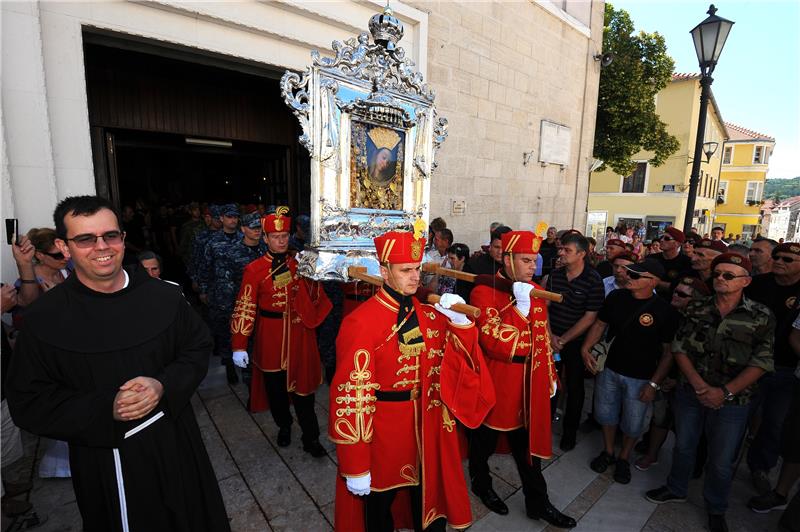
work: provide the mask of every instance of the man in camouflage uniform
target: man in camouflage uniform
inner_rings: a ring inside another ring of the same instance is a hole
[[[225,205],[221,218],[224,227],[207,242],[198,272],[198,285],[201,299],[207,304],[209,323],[215,342],[214,354],[221,357],[222,364],[226,366],[228,382],[232,384],[239,381],[231,357],[229,323],[235,297],[238,292],[244,266],[264,254],[265,246],[261,241],[260,218],[257,214],[242,217],[242,231],[238,230],[239,215],[235,205]]]
[[[221,207],[218,205],[209,205],[209,210],[211,217],[210,223],[208,227],[198,232],[194,239],[192,244],[191,257],[187,266],[187,273],[192,282],[192,288],[199,293],[198,274],[198,269],[203,259],[203,255],[207,242],[222,228],[221,211]]]
[[[767,307],[744,296],[742,290],[751,283],[751,265],[749,259],[732,253],[723,253],[714,259],[711,266],[715,295],[690,302],[672,345],[675,360],[682,373],[682,381],[676,390],[674,409],[676,438],[672,466],[666,485],[647,492],[646,498],[656,504],[685,501],[689,482],[693,469],[698,442],[704,429],[708,440],[708,460],[704,489],[704,496],[709,517],[708,526],[712,532],[728,530],[725,518],[733,476],[735,459],[746,428],[754,384],[764,373],[773,371],[773,349],[775,317]]]

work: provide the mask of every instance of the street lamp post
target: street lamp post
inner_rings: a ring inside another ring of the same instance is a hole
[[[692,165],[687,203],[683,229],[685,233],[691,232],[700,173],[701,159],[703,153],[704,135],[706,124],[708,102],[710,98],[710,88],[713,81],[711,75],[716,65],[729,33],[734,22],[715,15],[717,9],[712,4],[707,12],[709,16],[691,31],[699,63],[701,74],[700,84],[701,88],[700,106],[694,154]]]

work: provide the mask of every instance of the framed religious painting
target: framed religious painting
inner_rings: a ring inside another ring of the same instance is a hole
[[[430,205],[430,182],[436,166],[435,153],[447,135],[447,121],[436,114],[434,93],[397,43],[402,37],[402,24],[388,11],[371,17],[369,27],[372,38],[365,32],[344,42],[334,41],[332,46],[335,56],[328,59],[313,51],[311,65],[304,73],[286,72],[281,81],[282,95],[303,128],[300,142],[309,151],[311,162],[311,212],[310,243],[298,258],[302,275],[316,279],[347,281],[348,266],[366,266],[371,273],[377,273],[373,238],[391,230],[411,230],[415,220],[428,220]]]

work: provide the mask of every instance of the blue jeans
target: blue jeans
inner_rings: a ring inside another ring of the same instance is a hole
[[[609,426],[619,426],[624,435],[634,438],[638,438],[644,430],[651,403],[642,402],[639,398],[642,388],[648,384],[648,380],[629,377],[617,373],[612,370],[606,368],[596,376],[594,395],[594,416],[596,421],[602,425]]]
[[[708,439],[708,460],[704,488],[704,496],[708,514],[724,514],[728,505],[728,500],[733,478],[736,456],[747,425],[749,405],[736,405],[726,404],[719,410],[710,409],[699,402],[692,387],[687,384],[682,384],[676,389],[674,409],[676,440],[671,470],[667,480],[667,487],[674,495],[686,497],[690,478],[693,471],[697,448],[703,429]]]
[[[747,460],[750,470],[758,470],[769,471],[777,464],[780,448],[780,439],[782,428],[792,400],[794,386],[797,380],[794,376],[794,368],[776,367],[774,372],[765,374],[759,381],[757,394],[753,402],[753,412],[760,408],[762,419],[759,429],[748,451]]]

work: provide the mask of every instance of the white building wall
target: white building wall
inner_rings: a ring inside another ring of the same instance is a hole
[[[2,197],[2,218],[18,217],[22,233],[33,227],[53,225],[51,215],[57,202],[69,195],[94,193],[95,189],[85,79],[82,32],[84,28],[102,30],[174,44],[289,69],[302,70],[310,63],[310,52],[315,49],[332,54],[331,41],[351,38],[365,30],[369,18],[386,4],[377,1],[303,2],[296,3],[247,1],[206,3],[166,0],[155,2],[105,0],[88,2],[4,1],[0,5],[2,21]],[[427,13],[393,0],[392,7],[406,28],[402,44],[425,76],[427,66]],[[12,281],[17,274],[10,251],[6,246],[0,251],[3,281]]]
[[[791,212],[788,208],[780,208],[782,209],[772,211],[767,237],[776,240],[787,237]]]

